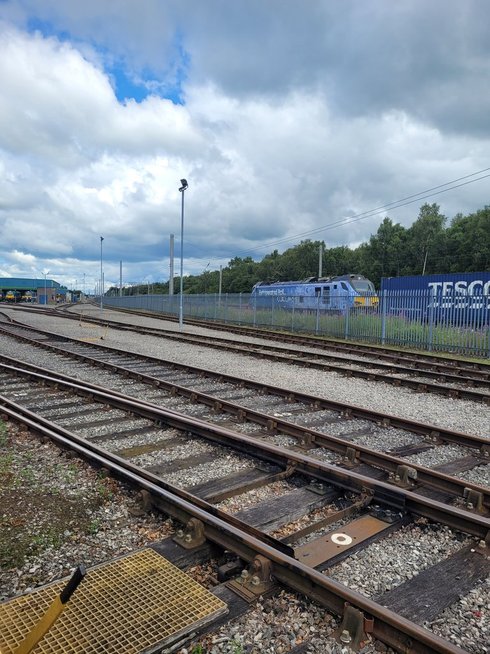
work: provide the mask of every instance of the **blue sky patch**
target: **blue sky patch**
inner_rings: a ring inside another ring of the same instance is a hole
[[[27,22],[27,28],[30,33],[38,32],[47,37],[56,37],[60,41],[64,42],[73,40],[72,35],[67,31],[62,31],[55,29],[53,25],[48,21],[42,20],[36,17],[30,17]]]
[[[122,62],[115,64],[107,71],[111,76],[114,87],[115,94],[119,102],[123,102],[127,100],[132,99],[139,103],[143,101],[151,92],[143,79],[141,83],[134,80],[129,76]]]
[[[159,76],[152,71],[146,70],[141,71],[135,74],[130,72],[126,67],[124,61],[117,61],[106,71],[111,77],[114,86],[114,90],[118,101],[123,102],[131,99],[139,103],[149,96],[152,95],[171,100],[174,104],[184,104],[181,84],[183,79],[180,75],[172,71],[166,74]]]
[[[149,69],[138,71],[130,70],[123,58],[115,58],[113,53],[102,45],[95,43],[90,43],[101,56],[105,71],[110,77],[117,100],[122,103],[128,100],[133,100],[140,103],[152,94],[170,100],[175,104],[184,104],[182,85],[187,78],[187,73],[190,62],[190,58],[184,47],[182,33],[177,33],[172,46],[169,64],[164,72],[157,73]],[[30,33],[40,32],[45,38],[53,37],[62,42],[70,42],[76,47],[76,39],[67,31],[59,31],[48,21],[42,20],[36,17],[31,17],[28,21],[28,29]]]

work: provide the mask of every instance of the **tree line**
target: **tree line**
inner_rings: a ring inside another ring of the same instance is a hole
[[[320,246],[322,250],[322,275],[326,277],[348,273],[362,274],[369,279],[379,288],[381,277],[388,277],[440,273],[484,271],[490,269],[490,206],[468,215],[457,214],[449,223],[436,203],[421,206],[417,219],[407,229],[386,216],[369,240],[354,248],[343,246],[328,248],[323,241],[304,240],[299,244],[280,253],[276,249],[258,262],[249,257],[244,258],[234,257],[222,271],[222,293],[250,293],[255,282],[299,280],[318,275]],[[184,293],[193,294],[218,293],[220,272],[207,270],[199,275],[184,276]],[[152,293],[168,293],[168,283],[152,284]],[[135,292],[147,293],[147,284],[142,284]],[[175,292],[179,290],[179,277],[174,282]]]

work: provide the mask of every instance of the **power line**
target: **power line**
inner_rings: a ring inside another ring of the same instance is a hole
[[[474,183],[490,177],[490,173],[481,176],[475,179],[468,179],[490,171],[489,167],[427,189],[414,194],[410,195],[395,201],[390,202],[352,216],[339,219],[320,227],[260,245],[240,251],[234,254],[235,257],[244,254],[263,249],[268,249],[281,244],[297,240],[303,237],[308,236],[332,229],[336,227],[351,224],[380,214],[389,209],[397,209],[414,203],[427,198],[436,196],[454,189]],[[214,257],[215,260],[220,260],[226,257]],[[204,261],[210,257],[206,257],[206,259],[196,259],[196,261]],[[469,180],[458,184],[457,183],[463,180]]]
[[[456,184],[448,188],[433,193],[431,192],[423,191],[413,196],[407,196],[413,199],[402,199],[376,208],[353,216],[341,219],[315,229],[278,240],[273,242],[258,246],[255,248],[241,251],[236,254],[242,254],[242,253],[270,247],[303,237],[329,230],[337,226],[350,224],[368,218],[373,217],[382,213],[388,208],[394,209],[409,205],[424,199],[438,195],[446,192],[481,180],[490,177],[490,173],[481,177],[460,184]],[[441,185],[433,188],[440,188],[446,185]]]

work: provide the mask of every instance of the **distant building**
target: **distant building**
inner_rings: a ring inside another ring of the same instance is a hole
[[[60,284],[52,279],[36,278],[0,278],[0,293],[4,301],[12,302],[31,301],[36,301],[40,304],[55,304],[60,301],[65,301],[66,293],[66,288],[62,288]]]

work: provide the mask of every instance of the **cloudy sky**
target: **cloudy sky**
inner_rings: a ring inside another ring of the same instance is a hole
[[[479,0],[135,0],[0,0],[0,219],[3,246],[0,253],[0,276],[42,277],[42,272],[67,285],[93,289],[100,275],[100,236],[104,236],[103,251],[105,283],[119,283],[119,261],[123,262],[124,283],[169,279],[169,235],[174,232],[178,272],[180,251],[180,178],[190,182],[185,197],[184,273],[197,273],[224,265],[235,256],[261,258],[276,247],[281,251],[305,238],[323,239],[328,246],[357,245],[375,232],[384,215],[408,227],[425,201],[438,203],[446,216],[474,211],[490,203],[490,4]]]

